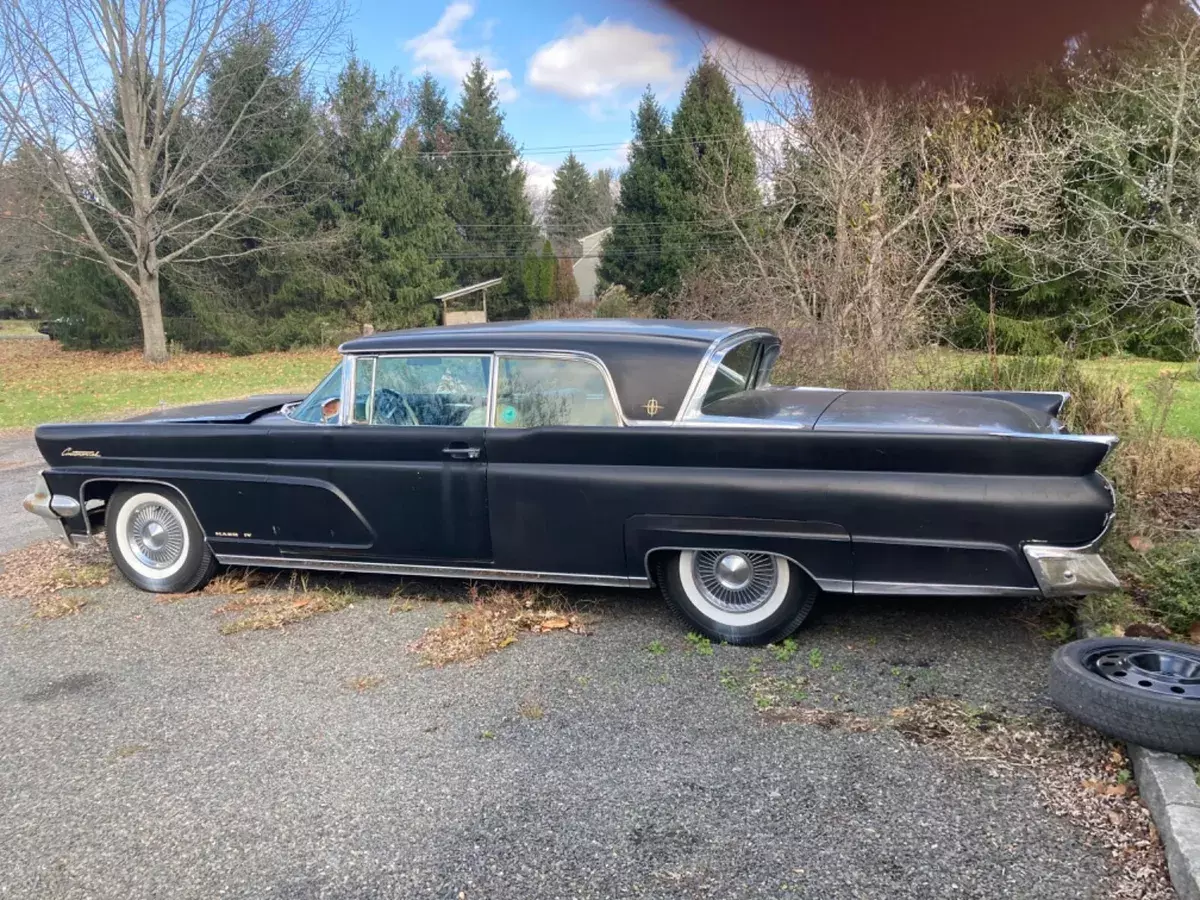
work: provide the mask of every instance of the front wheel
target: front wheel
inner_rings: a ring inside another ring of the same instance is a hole
[[[189,507],[179,494],[155,484],[118,488],[109,499],[106,515],[106,529],[110,551],[117,567],[128,581],[142,590],[161,593],[178,593],[196,590],[209,581],[216,567],[216,561]]]
[[[815,604],[819,590],[799,568],[784,557],[768,553],[719,550],[686,550],[660,559],[658,582],[669,604],[690,625],[713,639],[740,645],[766,644],[786,638],[805,620]]]

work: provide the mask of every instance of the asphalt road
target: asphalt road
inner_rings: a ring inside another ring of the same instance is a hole
[[[61,531],[55,531],[49,523],[26,512],[20,503],[32,489],[38,472],[45,466],[31,436],[24,436],[0,437],[0,555],[46,537],[61,536]]]
[[[593,635],[534,635],[473,665],[423,669],[409,647],[447,612],[434,602],[390,614],[388,600],[376,599],[279,631],[221,636],[211,595],[161,603],[119,584],[98,590],[82,614],[54,621],[34,621],[25,602],[0,599],[0,898],[331,898],[469,898],[1084,898],[1112,896],[1102,848],[1088,845],[1083,829],[1040,808],[1030,780],[994,774],[887,730],[865,733],[769,723],[729,680],[776,663],[762,650],[717,646],[709,656],[687,651],[682,630],[650,593],[570,594],[596,612]],[[1047,647],[1012,604],[858,600],[828,605],[798,637],[794,668],[820,650],[822,667],[809,670],[814,698],[876,714],[928,692],[1022,712],[1041,705]],[[363,676],[382,677],[380,685],[360,693],[347,683]]]

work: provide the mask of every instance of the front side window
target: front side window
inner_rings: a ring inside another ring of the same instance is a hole
[[[339,416],[343,367],[344,363],[340,362],[333,370],[304,401],[286,412],[290,417],[298,421],[320,424],[336,424]]]
[[[605,377],[596,365],[584,359],[500,357],[494,426],[504,428],[528,428],[552,426],[616,426],[620,424],[619,416]]]
[[[373,425],[396,426],[483,427],[486,423],[491,360],[484,356],[433,356],[416,355],[405,357],[387,357],[359,360],[355,379],[354,422]]]
[[[762,344],[758,341],[751,340],[737,346],[727,352],[719,364],[701,405],[701,409],[712,403],[753,387],[756,367]]]

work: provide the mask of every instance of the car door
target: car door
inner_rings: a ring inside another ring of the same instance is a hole
[[[491,373],[491,357],[479,354],[412,354],[354,359],[349,409],[342,412],[340,425],[285,429],[278,436],[276,463],[285,463],[281,478],[277,538],[282,555],[436,565],[488,563],[492,555],[489,529],[484,438]]]
[[[605,372],[592,358],[565,353],[497,353],[493,423],[487,434],[489,507],[495,566],[511,571],[620,576],[626,571],[623,526],[628,513],[625,495],[605,488],[628,455],[622,452],[625,429]]]

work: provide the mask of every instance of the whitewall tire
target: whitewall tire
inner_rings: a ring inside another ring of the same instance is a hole
[[[187,592],[202,587],[212,576],[217,563],[187,502],[175,491],[159,485],[132,485],[116,489],[107,503],[106,530],[110,552],[117,567],[128,581],[146,591],[165,593]]]
[[[806,574],[786,558],[769,553],[728,550],[685,550],[660,556],[657,580],[668,602],[687,624],[711,638],[733,644],[763,644],[778,641],[790,635],[811,612],[819,591]]]

